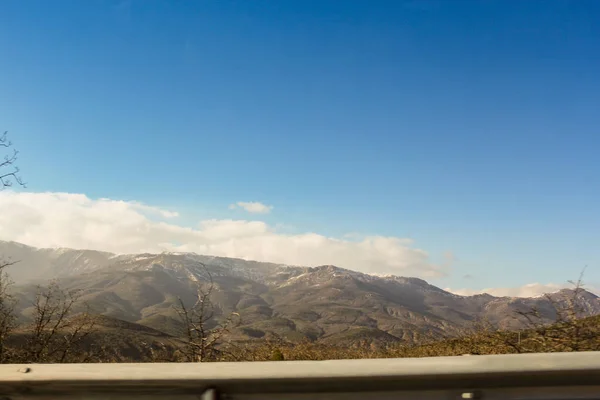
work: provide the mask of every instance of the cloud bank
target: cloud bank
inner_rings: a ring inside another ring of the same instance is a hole
[[[567,288],[573,288],[573,285],[568,283],[562,284],[549,283],[545,284],[537,283],[530,283],[519,287],[503,288],[488,288],[480,290],[468,289],[457,289],[445,288],[446,291],[463,296],[468,296],[485,293],[499,297],[505,296],[512,297],[533,297],[542,295],[546,293],[552,293]],[[600,293],[599,288],[584,286],[584,289],[596,294]]]
[[[51,193],[0,192],[0,240],[11,240],[38,247],[64,247],[94,249],[121,253],[179,251],[296,265],[314,266],[331,264],[367,273],[390,274],[432,278],[444,275],[445,267],[432,264],[426,251],[414,247],[411,240],[394,237],[372,236],[356,240],[328,237],[315,233],[283,234],[262,221],[238,220],[204,220],[192,227],[175,224],[169,219],[178,216],[176,212],[135,202],[130,202],[108,199],[91,199],[84,194]],[[253,210],[263,209],[252,203],[241,203]]]
[[[231,209],[235,209],[240,208],[244,210],[249,213],[258,214],[265,214],[269,213],[273,208],[273,206],[266,205],[262,203],[258,202],[239,202],[232,204],[228,207]]]

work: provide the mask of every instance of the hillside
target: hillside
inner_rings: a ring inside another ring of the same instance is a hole
[[[71,346],[66,362],[115,362],[138,361],[160,361],[163,354],[168,354],[170,359],[174,358],[182,344],[181,340],[159,331],[145,326],[104,316],[94,316],[94,324],[89,330],[89,334],[79,342]],[[29,362],[25,350],[32,332],[31,327],[25,325],[19,327],[11,333],[4,344],[9,350],[10,355],[8,359],[11,363],[18,363]],[[57,362],[57,355],[50,355],[44,357],[43,362]],[[60,341],[61,337],[69,334],[69,332],[59,332],[56,338]]]
[[[398,342],[420,342],[458,335],[476,321],[484,320],[501,329],[519,329],[525,326],[522,320],[515,318],[516,311],[538,308],[543,321],[551,322],[554,318],[552,305],[547,298],[520,298],[494,297],[489,295],[459,296],[445,291],[417,278],[372,276],[333,266],[297,267],[191,254],[143,254],[118,256],[108,253],[84,250],[58,249],[38,249],[10,242],[0,242],[0,254],[21,262],[9,271],[19,284],[15,288],[20,299],[18,313],[26,322],[36,286],[24,282],[24,277],[36,277],[40,282],[56,277],[64,289],[81,291],[82,300],[96,313],[145,326],[174,335],[180,334],[181,322],[173,307],[180,297],[187,305],[193,304],[198,284],[206,285],[210,275],[215,285],[211,298],[215,308],[215,322],[234,311],[241,315],[241,324],[231,332],[233,338],[241,340],[278,336],[292,340],[316,340],[326,343],[348,343],[364,339],[379,343]],[[600,299],[592,293],[583,292],[579,299],[586,315],[600,314]],[[572,295],[571,291],[566,290],[550,295],[557,303]]]
[[[600,315],[576,320],[568,324],[553,324],[542,327],[528,329],[520,332],[495,330],[488,327],[474,327],[458,337],[415,345],[400,343],[386,343],[376,346],[364,341],[355,341],[351,343],[341,343],[305,342],[293,344],[279,341],[269,341],[251,344],[241,348],[237,346],[234,351],[226,355],[222,360],[227,361],[299,360],[320,360],[343,359],[429,357],[498,354],[509,354],[543,352],[600,351]]]

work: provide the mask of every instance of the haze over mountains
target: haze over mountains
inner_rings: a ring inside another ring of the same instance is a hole
[[[402,340],[411,341],[457,334],[479,320],[485,320],[502,328],[522,328],[523,322],[515,318],[516,311],[537,307],[549,322],[552,317],[551,303],[546,297],[526,298],[495,297],[490,295],[460,296],[443,290],[417,278],[389,276],[383,277],[369,275],[329,265],[311,268],[182,253],[117,255],[100,251],[65,249],[39,249],[18,243],[0,241],[0,255],[19,262],[7,270],[16,284],[15,290],[21,300],[18,312],[27,319],[29,301],[35,293],[35,284],[57,279],[64,288],[81,290],[83,300],[97,313],[146,326],[175,335],[181,324],[173,307],[180,297],[187,304],[193,303],[198,283],[206,283],[210,274],[214,283],[212,299],[216,309],[216,321],[234,311],[240,314],[242,324],[231,333],[240,339],[261,338],[274,334],[291,339],[306,339],[340,343],[365,339],[385,342]],[[600,314],[600,297],[584,290],[579,299],[587,314]],[[567,289],[550,295],[557,301],[573,293]]]

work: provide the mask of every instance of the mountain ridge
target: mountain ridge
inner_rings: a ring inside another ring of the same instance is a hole
[[[215,323],[232,312],[240,313],[243,322],[231,334],[241,339],[261,338],[272,334],[298,340],[303,339],[342,342],[368,337],[375,341],[389,341],[400,340],[412,342],[455,335],[481,319],[503,329],[523,328],[523,322],[514,317],[517,311],[534,307],[542,310],[543,318],[550,322],[552,318],[552,303],[546,298],[495,297],[488,294],[462,296],[448,292],[419,278],[393,276],[382,277],[333,266],[304,267],[185,253],[134,254],[122,255],[91,250],[55,249],[40,249],[16,243],[0,242],[0,255],[23,259],[18,268],[11,268],[10,275],[17,271],[40,282],[57,278],[63,288],[80,290],[83,299],[97,313],[174,334],[182,327],[174,308],[180,298],[188,305],[193,304],[198,284],[206,285],[211,279],[215,287],[210,300],[215,304]],[[600,299],[589,291],[581,296],[585,312],[592,315],[600,313]],[[22,299],[31,299],[36,285],[19,280],[17,288]],[[549,295],[561,302],[560,296],[573,294],[568,290]],[[23,306],[18,310],[24,317],[29,311]]]
[[[107,265],[97,264],[91,269],[99,269],[110,264],[119,262],[120,260],[129,261],[137,259],[149,259],[164,256],[180,256],[189,257],[196,261],[206,264],[215,265],[226,263],[243,263],[246,269],[249,263],[265,265],[282,268],[297,268],[304,269],[327,268],[332,268],[366,277],[377,278],[416,283],[429,286],[459,297],[471,297],[483,295],[491,296],[497,298],[522,298],[517,296],[494,296],[487,293],[483,293],[471,295],[462,295],[448,291],[431,284],[423,279],[415,277],[409,277],[391,274],[378,274],[362,272],[332,265],[324,265],[312,267],[266,262],[229,257],[205,255],[192,252],[185,252],[137,253],[127,253],[119,254],[100,250],[78,249],[63,247],[50,247],[40,248],[13,241],[4,241],[0,240],[0,261],[5,253],[13,253],[5,249],[6,245],[29,249],[41,253],[51,253],[53,252],[59,256],[70,255],[74,259],[88,255],[105,256]],[[8,258],[14,261],[21,262],[23,260],[14,260],[12,256]],[[560,289],[550,293],[559,292],[564,289]],[[62,275],[58,274],[53,277],[62,277]],[[80,273],[76,269],[74,273]],[[49,279],[45,277],[42,279]]]

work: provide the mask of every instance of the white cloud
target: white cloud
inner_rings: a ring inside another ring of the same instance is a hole
[[[174,251],[189,251],[197,253],[287,264],[313,266],[331,264],[368,273],[391,274],[429,278],[443,275],[444,267],[431,264],[427,252],[413,247],[412,240],[393,237],[371,236],[353,240],[328,237],[314,233],[284,234],[264,222],[243,220],[203,220],[195,227],[186,227],[164,220],[179,215],[175,212],[139,203],[105,199],[93,200],[82,194],[52,193],[30,193],[0,192],[0,240],[12,240],[39,247],[65,247],[95,249],[123,253]]]
[[[468,296],[485,293],[499,297],[505,296],[512,297],[533,297],[542,295],[547,293],[551,293],[566,288],[573,288],[573,285],[568,283],[562,284],[549,283],[545,284],[537,283],[531,283],[519,287],[503,288],[488,288],[480,290],[470,289],[457,289],[445,288],[446,291],[464,296]],[[584,289],[594,293],[600,293],[600,292],[597,288],[584,286]]]
[[[138,210],[146,212],[150,214],[161,216],[165,218],[171,218],[178,217],[180,213],[176,212],[167,210],[156,207],[150,206],[137,202],[128,202],[131,206]],[[102,200],[111,201],[110,199],[100,199]]]
[[[228,207],[231,209],[241,208],[250,213],[261,214],[265,214],[270,213],[273,208],[273,206],[266,205],[262,203],[258,202],[239,202],[232,204]]]

